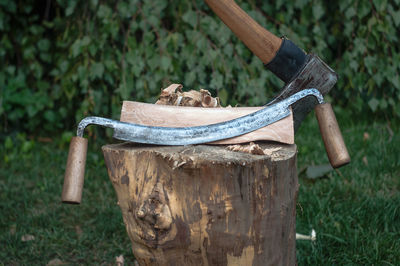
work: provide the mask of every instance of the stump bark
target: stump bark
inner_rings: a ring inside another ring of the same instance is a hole
[[[140,265],[296,265],[295,242],[295,214],[298,185],[296,166],[296,145],[259,144],[264,149],[270,149],[274,152],[264,155],[255,155],[227,150],[224,146],[199,145],[193,146],[154,146],[123,143],[103,146],[103,151],[109,175],[116,192],[128,234],[132,242],[133,253]]]

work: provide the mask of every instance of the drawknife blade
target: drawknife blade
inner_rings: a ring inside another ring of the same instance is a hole
[[[317,98],[320,103],[323,103],[323,98],[320,92],[315,89],[305,89],[279,102],[264,108],[248,115],[220,123],[201,126],[189,127],[166,127],[146,126],[138,124],[122,122],[110,119],[98,117],[87,117],[80,122],[78,128],[77,135],[82,136],[86,126],[93,124],[111,128],[114,129],[114,138],[125,141],[148,144],[167,145],[187,145],[205,143],[226,139],[242,135],[266,126],[286,117],[290,114],[290,105],[307,96],[313,96]]]

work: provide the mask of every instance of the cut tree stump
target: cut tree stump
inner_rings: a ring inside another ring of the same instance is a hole
[[[103,151],[109,175],[116,192],[128,234],[132,242],[133,253],[140,265],[296,265],[295,236],[295,214],[298,185],[296,166],[296,145],[257,143],[264,149],[272,149],[268,155],[255,155],[227,150],[225,146],[206,145],[184,146],[155,146],[124,143],[104,146]]]

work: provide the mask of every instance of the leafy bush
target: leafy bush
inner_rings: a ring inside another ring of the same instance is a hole
[[[2,132],[23,131],[34,134],[74,129],[77,122],[86,115],[98,115],[118,118],[122,99],[153,102],[161,89],[172,82],[181,83],[187,88],[206,88],[218,94],[224,104],[260,105],[266,103],[279,89],[284,84],[262,67],[261,62],[231,33],[202,1],[102,1],[96,0],[46,1],[45,5],[37,0],[15,1],[0,0],[0,98],[0,111]],[[279,1],[242,1],[238,2],[252,17],[275,34],[287,36],[304,49],[318,54],[339,73],[340,79],[333,92],[334,102],[347,107],[355,113],[368,110],[400,117],[400,106],[395,104],[400,100],[400,53],[398,43],[400,20],[399,0],[341,0],[337,1],[305,0],[291,2]]]

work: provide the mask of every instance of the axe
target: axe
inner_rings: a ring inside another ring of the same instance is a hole
[[[288,39],[284,38],[279,38],[261,26],[246,13],[232,0],[204,0],[217,15],[235,34],[264,64],[266,68],[272,72],[286,84],[281,90],[267,105],[270,105],[286,98],[301,90],[308,88],[317,88],[323,95],[327,94],[337,81],[337,74],[315,54],[307,54]],[[293,105],[294,127],[296,131],[308,113],[316,106],[317,102],[308,98]],[[320,107],[316,109],[317,115],[322,111]]]
[[[337,80],[336,74],[315,55],[307,55],[290,41],[280,39],[261,27],[232,1],[206,1],[212,9],[267,66],[272,71],[287,83],[281,93],[277,96],[261,110],[239,118],[211,125],[180,128],[146,126],[98,117],[87,117],[79,123],[76,137],[71,140],[63,186],[62,199],[64,203],[80,204],[82,193],[88,140],[83,137],[84,129],[89,125],[93,124],[114,129],[114,138],[125,141],[150,144],[169,145],[185,145],[205,143],[235,137],[261,128],[277,121],[289,115],[291,106],[297,119],[297,127],[308,112],[315,107],[320,129],[331,165],[336,168],[349,163],[350,159],[334,114],[330,104],[324,102],[323,95],[327,93]],[[316,90],[310,86],[318,85]]]
[[[337,74],[315,54],[307,54],[288,39],[284,38],[279,38],[261,26],[237,5],[234,0],[204,0],[214,12],[256,56],[264,63],[265,67],[275,74],[279,78],[286,83],[282,90],[266,105],[271,105],[283,100],[298,92],[308,88],[315,88],[319,90],[322,95],[327,94],[337,81]],[[319,125],[320,130],[325,146],[330,163],[335,169],[350,162],[350,158],[334,113],[330,104],[326,103],[322,104],[309,97],[307,97],[295,102],[292,106],[295,132],[298,129],[301,123],[309,112],[314,108]]]

